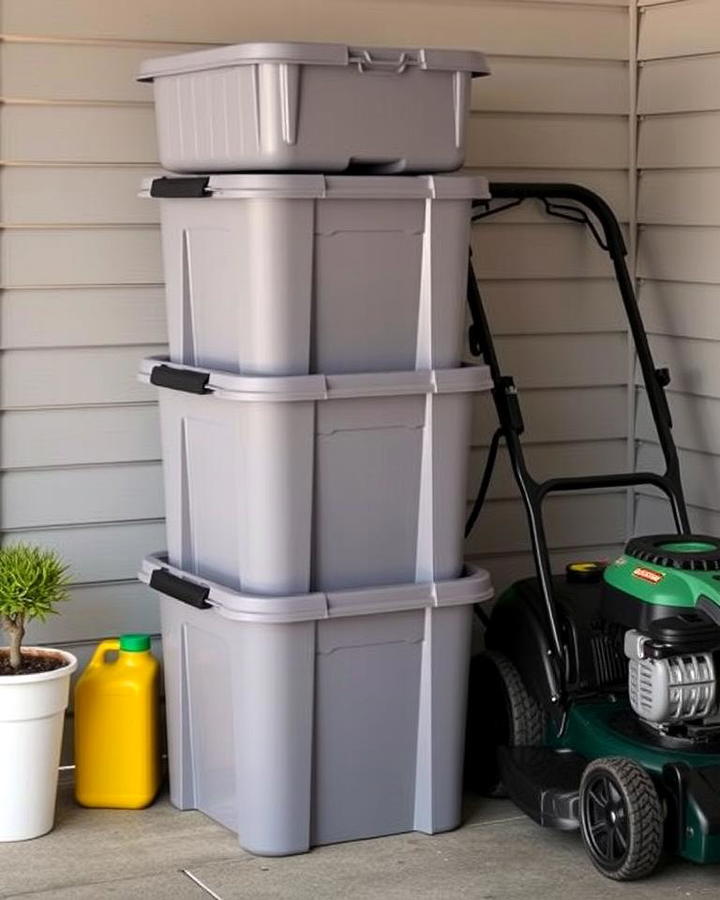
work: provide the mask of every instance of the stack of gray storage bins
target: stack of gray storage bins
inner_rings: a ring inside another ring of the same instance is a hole
[[[159,388],[167,514],[168,551],[145,559],[140,578],[161,593],[172,802],[181,809],[197,808],[237,832],[242,847],[262,855],[301,853],[313,845],[414,830],[431,833],[456,827],[460,820],[462,754],[472,605],[492,595],[487,572],[462,565],[467,465],[473,395],[490,387],[486,367],[461,366],[471,200],[488,196],[486,180],[471,175],[425,174],[451,171],[462,164],[471,75],[488,72],[481,54],[455,51],[367,49],[307,44],[247,44],[149,61],[139,77],[154,84],[161,163],[181,175],[146,181],[142,193],[160,202],[170,348],[169,358],[144,360],[139,377]]]

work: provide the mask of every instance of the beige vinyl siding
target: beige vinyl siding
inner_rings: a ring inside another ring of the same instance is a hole
[[[670,366],[673,378],[669,396],[693,529],[717,533],[720,522],[720,266],[720,6],[713,0],[678,0],[672,3],[646,6],[639,19],[639,182],[638,195],[640,300],[658,363]],[[665,503],[643,490],[636,502],[636,530],[650,532],[673,528]],[[659,450],[641,391],[637,425],[637,465],[643,467],[660,464]]]
[[[83,0],[1,0],[0,217],[0,525],[4,539],[34,540],[56,547],[69,559],[77,586],[64,613],[32,631],[32,639],[67,643],[87,658],[85,643],[126,629],[158,631],[157,602],[134,578],[142,556],[164,545],[163,506],[157,414],[152,393],[134,379],[139,358],[164,350],[165,327],[156,204],[137,198],[140,177],[157,172],[151,89],[133,80],[141,59],[222,42],[276,39],[472,47],[487,51],[495,74],[474,84],[467,165],[496,179],[578,180],[606,195],[626,222],[628,145],[627,3],[622,0],[475,0],[269,0],[262,4],[229,0],[148,0],[141,4],[114,4]],[[476,262],[504,361],[523,389],[530,457],[541,473],[621,465],[626,441],[626,346],[607,262],[580,228],[548,220],[530,204],[477,228],[474,237]],[[598,498],[557,497],[548,504],[548,529],[560,563],[575,555],[606,555],[624,529],[623,495],[608,494]],[[507,471],[501,468],[488,508],[468,550],[490,566],[499,584],[530,570],[523,513]],[[475,422],[471,491],[475,489],[493,417],[487,402],[481,402]]]
[[[716,53],[718,35],[720,31],[720,8],[715,0],[675,0],[671,3],[654,5],[641,0],[639,5],[643,10],[640,20],[641,24],[638,43],[638,60],[666,59]]]
[[[88,41],[132,41],[218,43],[259,40],[351,41],[384,44],[468,47],[474,43],[472,35],[478,35],[477,45],[494,54],[589,59],[626,59],[627,46],[627,4],[598,2],[565,3],[554,0],[479,0],[475,2],[424,0],[265,0],[263,4],[233,0],[208,0],[204,5],[186,0],[148,0],[139,10],[136,4],[100,3],[93,0],[3,0],[3,33],[21,38],[41,36]]]
[[[538,206],[528,203],[477,226],[473,236],[474,261],[504,370],[516,377],[527,428],[525,439],[528,463],[538,478],[627,468],[627,346],[626,329],[608,260],[584,229],[547,218]],[[567,85],[554,100],[537,97],[544,85],[536,82],[528,89],[536,108],[554,110],[550,115],[513,116],[499,135],[495,128],[490,150],[498,149],[504,165],[486,150],[489,167],[476,166],[495,180],[577,181],[606,196],[623,223],[629,220],[627,107],[629,101],[627,64],[585,62],[593,75],[592,86],[580,76],[574,85],[583,95],[578,98]],[[546,527],[554,564],[561,567],[575,557],[605,558],[616,552],[626,528],[624,495],[620,493],[550,497],[545,504]],[[525,516],[503,451],[485,510],[468,545],[469,555],[488,566],[499,589],[532,570]],[[495,425],[492,410],[485,410],[476,423],[470,482],[470,499],[477,490],[485,457],[484,446]],[[558,115],[553,108],[554,103],[566,103],[565,115]],[[516,98],[524,96],[521,83],[512,86]],[[569,74],[579,65],[575,60],[567,60]]]

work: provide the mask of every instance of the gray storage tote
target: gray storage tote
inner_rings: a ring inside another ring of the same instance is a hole
[[[350,47],[338,44],[273,42],[240,44],[149,60],[142,64],[139,80],[153,82],[160,161],[165,168],[179,172],[199,172],[256,170],[341,171],[353,166],[380,172],[415,172],[450,171],[463,165],[471,76],[489,74],[485,56],[474,51],[376,47]]]
[[[251,377],[172,366],[161,359],[147,359],[142,366],[141,379],[159,385],[168,548],[172,565],[240,590],[273,595],[458,577],[462,567],[463,529],[467,502],[466,481],[472,405],[475,393],[491,387],[486,366],[419,372],[323,376]]]
[[[258,855],[298,854],[313,845],[415,830],[434,834],[460,825],[463,754],[472,605],[492,597],[489,576],[475,568],[453,581],[272,598],[237,593],[169,566],[165,558],[151,557],[144,562],[139,578],[160,591],[168,724],[171,801],[181,809],[199,809],[237,833],[241,846]]]
[[[486,178],[468,175],[399,177],[246,174],[145,180],[142,195],[160,197],[170,359],[174,362],[253,375],[321,374],[439,368],[460,365],[468,266],[471,200],[490,197]]]

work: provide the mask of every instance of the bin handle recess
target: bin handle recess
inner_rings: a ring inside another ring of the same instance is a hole
[[[409,66],[418,65],[418,61],[416,57],[410,55],[405,51],[401,52],[399,56],[395,59],[374,58],[369,50],[361,50],[357,51],[351,51],[347,61],[351,65],[357,65],[358,69],[361,73],[367,70],[390,70],[400,75]]]
[[[150,196],[154,198],[194,198],[210,196],[212,192],[208,191],[209,176],[163,177],[153,179],[150,189]]]
[[[149,580],[150,587],[166,595],[198,609],[205,609],[210,608],[212,604],[208,603],[209,588],[176,576],[163,567],[153,571]]]
[[[195,394],[205,394],[212,393],[211,389],[207,387],[211,373],[201,371],[176,368],[162,364],[153,367],[150,374],[150,383],[157,386]]]

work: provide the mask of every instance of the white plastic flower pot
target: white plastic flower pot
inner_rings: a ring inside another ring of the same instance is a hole
[[[45,648],[23,647],[23,653],[50,653],[63,657],[67,664],[53,671],[34,674],[0,676],[0,842],[25,840],[37,837],[51,830],[54,823],[58,773],[65,712],[68,702],[71,675],[77,667],[77,660],[71,653]]]

